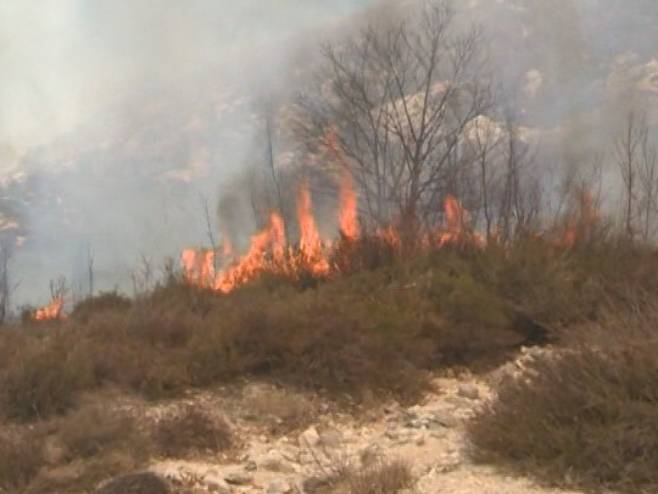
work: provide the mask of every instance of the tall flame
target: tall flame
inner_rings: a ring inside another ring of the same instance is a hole
[[[304,181],[299,186],[297,202],[297,212],[299,228],[299,244],[296,250],[287,247],[284,217],[277,213],[271,213],[267,227],[252,236],[248,251],[231,265],[216,274],[214,270],[214,250],[187,249],[182,252],[181,261],[186,282],[205,288],[210,288],[223,293],[228,293],[267,272],[287,274],[294,277],[305,270],[318,277],[325,277],[334,274],[328,256],[333,248],[330,243],[322,241],[313,212],[313,204],[308,182]],[[445,200],[445,227],[432,233],[429,237],[423,239],[422,248],[427,249],[449,245],[485,247],[484,238],[473,231],[469,226],[470,216],[456,198],[449,196]],[[350,174],[346,170],[341,179],[339,220],[342,236],[357,240],[360,234],[357,212],[357,199]],[[399,231],[393,226],[376,230],[375,235],[400,253],[402,245]],[[228,237],[224,235],[223,253],[230,254]]]
[[[469,245],[479,248],[484,248],[486,241],[482,236],[474,232],[469,228],[470,216],[457,199],[453,195],[448,195],[444,201],[444,209],[446,228],[438,234],[437,242],[439,247],[450,245],[454,245],[458,246]]]
[[[252,237],[249,250],[236,264],[219,274],[215,282],[214,288],[224,293],[228,293],[237,287],[253,279],[267,267],[266,255],[268,248],[271,248],[275,259],[283,260],[285,253],[285,232],[283,219],[276,213],[271,213],[269,226]]]
[[[340,206],[339,221],[341,233],[348,239],[353,240],[359,236],[359,226],[357,213],[357,198],[354,189],[352,176],[348,168],[344,168],[341,179],[340,196]]]
[[[302,257],[303,264],[315,275],[323,275],[328,273],[329,269],[329,264],[323,253],[323,247],[313,214],[312,207],[312,202],[308,182],[305,181],[300,185],[297,206],[298,221],[300,230],[300,239],[299,246]]]
[[[188,283],[203,287],[207,287],[211,286],[215,276],[214,264],[215,258],[214,251],[209,249],[202,250],[189,248],[183,251],[181,255],[181,262],[183,269],[183,274]]]

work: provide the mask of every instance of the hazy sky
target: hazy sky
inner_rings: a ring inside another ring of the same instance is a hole
[[[268,46],[284,38],[340,18],[356,6],[367,4],[367,0],[46,0],[1,0],[0,5],[0,65],[3,74],[0,83],[0,143],[21,147],[47,142],[63,132],[68,132],[98,116],[104,108],[141,89],[168,84],[197,72],[213,69],[222,71],[228,76],[240,68],[239,62],[251,52],[266,51]]]

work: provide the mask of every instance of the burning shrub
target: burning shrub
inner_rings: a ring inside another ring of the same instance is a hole
[[[588,335],[573,348],[532,361],[522,378],[508,380],[501,387],[495,400],[475,417],[470,426],[469,435],[474,447],[473,454],[477,459],[501,463],[509,467],[533,474],[550,483],[577,485],[599,493],[602,488],[618,488],[625,492],[653,492],[658,486],[658,346],[655,327],[658,316],[654,310],[650,318],[608,321],[604,329],[587,327]]]

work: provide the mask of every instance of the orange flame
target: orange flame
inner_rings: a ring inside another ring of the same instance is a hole
[[[304,181],[300,186],[297,207],[297,212],[300,231],[300,241],[299,246],[302,258],[302,262],[314,275],[326,275],[329,271],[329,264],[323,253],[323,248],[319,233],[316,225],[312,210],[312,202],[308,182]]]
[[[469,227],[470,217],[469,213],[463,207],[459,201],[453,195],[449,195],[445,198],[444,205],[446,228],[438,234],[438,246],[441,247],[448,245],[454,245],[458,246],[471,245],[481,249],[485,246],[485,239],[480,235],[471,231]]]
[[[54,297],[49,305],[41,308],[37,309],[34,315],[33,319],[37,321],[58,320],[63,318],[62,312],[64,304],[64,299],[61,297]]]
[[[330,264],[328,255],[334,247],[331,243],[322,241],[313,213],[313,206],[308,181],[300,184],[297,202],[297,211],[299,227],[299,242],[297,250],[287,248],[284,219],[277,213],[271,213],[268,226],[252,237],[248,251],[229,267],[217,273],[213,270],[213,251],[190,249],[183,251],[181,258],[185,278],[188,283],[226,293],[253,280],[265,272],[280,273],[295,277],[305,269],[317,277],[325,277],[333,274],[332,267],[337,272],[338,267]],[[444,202],[446,227],[423,238],[422,247],[427,249],[449,245],[485,247],[485,239],[469,228],[469,215],[456,198],[448,196]],[[360,236],[357,212],[357,200],[350,175],[345,173],[341,183],[339,221],[342,235],[351,239],[356,239]],[[397,251],[401,251],[402,243],[399,232],[393,225],[376,231],[377,236]],[[224,252],[231,252],[227,248],[227,239],[224,244]]]
[[[340,231],[347,239],[354,240],[359,236],[359,226],[357,212],[357,198],[354,189],[352,176],[349,170],[345,168],[342,175],[340,193],[340,204],[341,206],[339,216]]]
[[[190,249],[183,250],[181,257],[181,263],[183,270],[183,274],[187,282],[202,287],[207,287],[211,286],[215,275],[214,270],[214,254],[213,250],[205,249]]]
[[[562,237],[555,242],[556,246],[569,249],[574,247],[576,244],[585,240],[591,236],[600,218],[599,213],[595,205],[594,200],[591,194],[588,190],[583,189],[578,192],[577,198],[576,210],[570,215]]]
[[[270,223],[267,228],[252,237],[249,250],[235,265],[220,273],[215,282],[214,288],[224,293],[229,293],[239,286],[244,284],[253,279],[267,267],[266,254],[269,246],[272,250],[275,260],[282,262],[285,254],[285,239],[284,220],[276,213],[271,213],[270,218]]]

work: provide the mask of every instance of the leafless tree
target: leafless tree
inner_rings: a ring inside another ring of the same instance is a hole
[[[94,290],[94,278],[95,280],[94,271],[94,257],[90,242],[87,245],[87,267],[88,287],[89,291],[88,296],[93,298]]]
[[[492,93],[484,67],[481,49],[483,38],[482,31],[476,27],[460,33],[456,30],[455,13],[446,1],[425,1],[420,9],[407,13],[403,19],[373,22],[339,45],[329,44],[323,48],[324,70],[319,74],[320,95],[303,95],[299,100],[300,116],[297,123],[298,131],[316,157],[326,151],[326,129],[331,128],[352,169],[371,219],[380,224],[389,223],[396,218],[407,224],[415,223],[425,208],[435,208],[446,188],[451,172],[451,165],[461,166],[460,145],[466,124],[492,107]]]
[[[537,174],[532,172],[536,157],[536,150],[522,139],[517,121],[513,114],[508,113],[505,118],[501,178],[500,190],[497,196],[497,235],[501,241],[506,242],[519,235],[531,230],[538,220],[542,203],[540,179]]]
[[[642,202],[640,197],[642,185],[639,174],[642,169],[647,173],[651,173],[651,167],[656,165],[651,165],[645,161],[655,160],[655,154],[651,158],[648,142],[648,126],[646,114],[638,114],[635,110],[631,110],[628,114],[622,136],[615,142],[615,147],[617,163],[621,176],[623,188],[623,223],[626,234],[631,242],[637,233],[638,205]]]
[[[9,272],[9,263],[12,253],[12,245],[9,241],[3,240],[0,244],[0,324],[3,324],[9,312],[10,300],[12,289],[10,285]]]
[[[502,148],[505,143],[503,131],[493,122],[485,118],[475,118],[467,130],[465,142],[474,163],[476,179],[478,186],[478,197],[479,201],[478,208],[484,218],[484,224],[487,240],[491,239],[496,220],[496,194],[499,188],[500,171]]]
[[[214,231],[212,218],[210,212],[209,202],[207,197],[201,195],[201,202],[205,220],[206,226],[206,231],[212,252],[213,252],[213,272],[217,272],[217,265],[218,245],[216,241]]]
[[[642,236],[644,243],[651,240],[655,231],[654,219],[656,215],[658,204],[658,168],[657,151],[654,143],[649,140],[648,125],[642,132],[642,137],[640,153],[640,162],[638,172],[639,186],[641,197],[639,207],[642,220]]]

